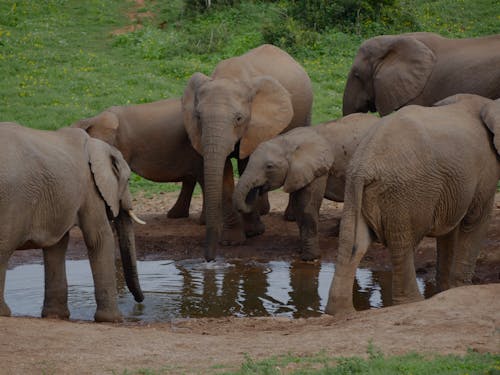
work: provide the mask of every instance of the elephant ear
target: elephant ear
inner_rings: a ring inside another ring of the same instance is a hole
[[[196,94],[200,87],[206,82],[210,80],[210,77],[198,72],[192,75],[183,94],[182,101],[182,108],[184,124],[187,133],[194,149],[201,154],[203,150],[201,140],[201,128],[200,130],[196,110],[196,105],[197,103]]]
[[[99,139],[111,145],[115,145],[116,137],[116,133],[119,126],[119,121],[118,116],[114,113],[108,110],[103,112],[95,117],[90,118],[81,120],[72,125],[72,127],[80,128],[86,131],[91,137]]]
[[[302,143],[294,150],[289,159],[289,168],[284,182],[283,189],[286,193],[291,193],[304,187],[310,183],[316,178],[328,173],[333,163],[333,156],[330,149],[324,140],[318,139],[318,141]]]
[[[375,69],[374,77],[375,104],[378,111],[381,115],[385,115],[405,105],[420,94],[423,90],[430,76],[435,64],[436,57],[432,50],[423,43],[411,36],[397,36],[389,38],[386,43],[381,43],[381,47],[386,49],[385,53]]]
[[[88,142],[89,163],[95,183],[96,187],[115,218],[118,214],[120,209],[120,200],[126,188],[130,174],[130,169],[118,150],[99,140],[90,138]]]
[[[488,128],[493,134],[493,143],[498,155],[500,156],[500,99],[485,104],[481,111],[481,118]]]
[[[251,100],[251,118],[245,133],[242,138],[240,144],[240,159],[244,159],[248,157],[260,143],[272,138],[283,131],[291,122],[294,113],[290,93],[275,79],[269,76],[263,76],[252,79],[251,84],[254,94]]]

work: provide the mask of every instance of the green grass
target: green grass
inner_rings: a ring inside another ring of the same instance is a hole
[[[335,357],[329,356],[323,352],[309,356],[285,355],[272,357],[264,360],[256,361],[248,356],[237,371],[228,370],[223,366],[215,366],[207,373],[230,375],[279,375],[283,374],[304,375],[418,375],[500,375],[500,355],[496,354],[469,352],[465,356],[447,355],[423,355],[414,353],[398,356],[385,356],[379,351],[370,346],[366,358],[358,357]],[[125,371],[122,375],[137,375],[141,374],[156,375],[169,373],[169,369],[162,370],[142,369],[137,371]],[[182,373],[182,369],[176,369],[176,372]]]
[[[109,106],[149,102],[165,98],[181,96],[188,78],[197,71],[209,74],[221,59],[240,54],[264,42],[262,31],[264,25],[283,21],[283,14],[278,2],[241,1],[237,6],[210,11],[200,16],[188,18],[183,12],[181,0],[148,2],[140,12],[152,11],[156,18],[137,31],[117,36],[110,34],[113,30],[131,23],[126,14],[132,5],[131,1],[115,0],[90,0],[83,2],[75,0],[3,0],[0,4],[0,69],[2,80],[0,88],[0,120],[17,122],[34,128],[53,129],[68,125],[81,118],[92,116]],[[300,42],[289,51],[307,70],[313,82],[315,97],[313,108],[313,124],[341,116],[342,91],[346,76],[361,40],[371,36],[369,30],[379,30],[369,25],[362,25],[358,34],[346,34],[333,27],[320,34],[306,33],[309,39]],[[500,20],[500,2],[493,0],[409,0],[400,2],[405,10],[415,16],[419,30],[434,31],[448,36],[465,37],[497,33]],[[159,188],[137,177],[133,179],[132,190],[179,189],[177,184]],[[388,34],[393,30],[382,30]]]

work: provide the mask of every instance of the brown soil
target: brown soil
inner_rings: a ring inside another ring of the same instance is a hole
[[[170,373],[197,373],[216,372],[212,366],[223,365],[234,368],[244,361],[246,353],[257,359],[273,355],[293,353],[299,355],[313,354],[323,350],[334,356],[364,355],[370,341],[386,354],[400,354],[412,351],[424,353],[465,353],[468,349],[500,353],[500,194],[497,199],[485,247],[478,261],[474,283],[479,285],[454,289],[437,295],[423,302],[360,312],[346,318],[323,317],[304,319],[272,318],[244,318],[192,319],[156,324],[100,324],[84,322],[50,320],[35,318],[0,318],[0,361],[3,374],[56,373],[100,374],[145,368],[168,368]],[[166,193],[150,198],[140,196],[135,199],[136,210],[149,224],[136,227],[136,238],[140,259],[172,259],[201,258],[203,253],[204,228],[197,223],[201,204],[201,197],[193,197],[190,219],[168,219],[165,214],[176,199],[176,194]],[[290,260],[298,257],[298,231],[295,223],[285,222],[281,216],[287,201],[287,194],[278,191],[270,193],[271,213],[263,218],[267,231],[261,236],[249,239],[244,245],[220,248],[219,256],[230,258],[245,258]],[[331,235],[332,222],[341,214],[341,204],[325,201],[321,211],[320,234],[323,259],[335,260],[338,239]],[[435,254],[433,239],[426,239],[417,252],[415,260],[420,277],[430,281],[434,278]],[[391,269],[387,252],[383,247],[376,245],[369,250],[361,266],[377,270]],[[85,258],[85,250],[79,230],[74,230],[67,258]],[[17,251],[11,260],[10,265],[41,259],[40,250]]]

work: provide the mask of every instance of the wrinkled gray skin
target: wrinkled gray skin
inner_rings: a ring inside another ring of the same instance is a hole
[[[184,127],[181,105],[180,99],[167,99],[150,103],[136,105],[111,107],[94,117],[81,120],[71,126],[85,129],[91,136],[102,140],[115,147],[120,151],[132,170],[139,175],[149,180],[157,182],[182,182],[182,188],[176,203],[168,212],[167,217],[172,218],[188,217],[190,204],[193,191],[197,181],[203,187],[203,159],[192,147]],[[204,221],[203,209],[200,220]]]
[[[500,102],[473,95],[463,94],[445,99],[434,107],[408,106],[384,118],[369,131],[354,153],[347,175],[337,261],[326,310],[330,314],[341,314],[353,311],[352,292],[356,269],[372,241],[377,239],[387,247],[391,254],[393,281],[392,292],[394,304],[406,303],[423,299],[417,286],[413,257],[416,248],[424,236],[435,237],[437,246],[436,280],[439,291],[471,283],[477,257],[488,226],[497,184],[500,177]]]
[[[500,35],[479,38],[461,39],[448,39],[433,33],[421,32],[396,35],[386,35],[374,37],[364,42],[359,49],[348,76],[343,99],[343,115],[359,112],[376,111],[383,116],[408,104],[415,104],[429,106],[440,100],[452,95],[462,93],[471,93],[494,99],[500,97]]]
[[[289,195],[300,232],[301,248],[301,258],[306,261],[318,258],[320,254],[317,232],[319,211],[323,198],[343,203],[346,169],[352,156],[363,136],[379,118],[369,114],[354,114],[338,120],[325,123],[309,128],[298,128],[260,144],[249,158],[248,164],[235,189],[233,201],[239,211],[250,212],[257,195],[282,187]]]
[[[122,317],[118,309],[114,258],[115,242],[109,219],[113,219],[117,231],[126,282],[136,301],[143,301],[143,296],[137,275],[134,233],[130,214],[132,207],[128,184],[130,169],[119,152],[102,141],[91,138],[82,130],[67,128],[56,131],[43,131],[30,129],[13,123],[0,123],[0,153],[2,161],[0,165],[0,316],[10,316],[10,310],[4,300],[4,288],[7,265],[10,255],[17,249],[43,248],[45,275],[45,293],[42,317],[69,318],[65,264],[65,255],[68,243],[70,229],[76,225],[81,229],[87,248],[94,281],[96,306],[95,321],[120,321]]]
[[[310,79],[302,67],[287,53],[272,45],[263,45],[240,56],[221,61],[216,67],[210,78],[198,72],[190,78],[182,99],[185,127],[194,148],[204,157],[204,173],[206,216],[206,239],[205,260],[213,260],[220,240],[223,244],[235,244],[242,243],[246,237],[262,233],[263,225],[259,219],[259,212],[268,211],[268,203],[252,212],[241,217],[233,208],[231,199],[234,188],[233,171],[228,157],[233,156],[238,157],[240,174],[243,172],[246,160],[258,144],[292,128],[310,125],[312,101],[313,96]],[[286,216],[292,216],[289,209]]]

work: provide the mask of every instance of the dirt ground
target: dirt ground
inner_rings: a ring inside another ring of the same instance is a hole
[[[247,354],[256,359],[291,353],[299,355],[313,354],[323,350],[334,356],[365,355],[370,341],[386,354],[400,354],[412,351],[424,353],[465,353],[468,349],[500,353],[500,193],[497,198],[485,245],[477,264],[473,286],[458,288],[445,292],[419,303],[358,312],[348,317],[338,318],[327,316],[306,319],[260,318],[181,319],[169,323],[143,324],[132,323],[116,324],[102,324],[74,321],[62,321],[20,317],[0,318],[0,361],[2,374],[68,374],[108,374],[143,368],[166,368],[172,373],[198,373],[217,372],[213,365],[223,365],[225,369],[239,367]],[[136,239],[139,259],[183,259],[200,258],[203,254],[204,228],[197,223],[202,202],[199,196],[193,198],[190,218],[169,220],[165,214],[176,199],[176,193],[166,193],[152,197],[138,196],[135,200],[136,211],[148,224],[136,227]],[[288,196],[280,191],[270,193],[271,213],[263,218],[266,228],[264,235],[249,239],[244,245],[220,248],[219,257],[266,260],[292,260],[298,257],[298,231],[295,223],[286,222],[281,218]],[[320,231],[322,259],[335,261],[338,239],[331,234],[332,222],[341,215],[341,204],[325,201],[321,212]],[[415,260],[418,275],[425,280],[433,281],[435,262],[434,239],[425,239],[416,253]],[[387,270],[391,267],[387,252],[381,245],[373,245],[360,265],[375,270]],[[74,230],[67,259],[86,258],[85,249],[79,231]],[[9,266],[41,260],[41,250],[17,251]]]

